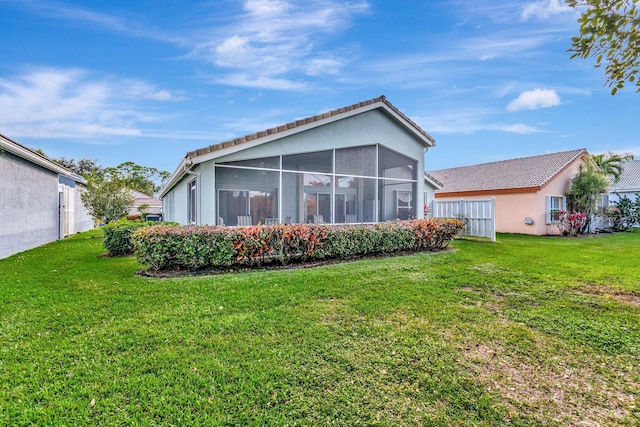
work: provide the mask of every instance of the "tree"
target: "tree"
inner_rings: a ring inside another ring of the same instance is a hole
[[[580,24],[580,35],[572,38],[572,45],[568,52],[574,52],[571,58],[579,57],[585,59],[591,57],[596,59],[595,67],[599,68],[605,62],[606,85],[613,87],[610,94],[615,95],[618,89],[622,89],[627,81],[635,84],[640,93],[640,79],[636,79],[640,66],[640,17],[637,0],[567,0],[568,5],[575,8],[582,7],[586,8],[578,20]]]
[[[597,201],[599,196],[608,191],[610,180],[597,166],[594,162],[587,161],[587,163],[580,165],[578,173],[572,180],[568,196],[569,206],[572,211],[583,213],[587,218],[580,232],[584,232],[589,230],[592,215],[596,210]]]
[[[106,224],[119,219],[127,215],[130,206],[132,206],[134,199],[131,193],[124,187],[123,182],[107,180],[103,175],[95,174],[86,178],[87,180],[87,186],[81,193],[81,199],[83,204],[95,220],[102,219]]]
[[[127,161],[115,167],[105,168],[104,173],[109,180],[121,182],[125,187],[142,193],[148,195],[154,195],[161,189],[162,185],[170,176],[169,171],[161,171],[153,167],[141,166],[133,162]]]
[[[103,170],[102,166],[98,165],[96,160],[85,158],[80,159],[76,161],[72,158],[61,157],[57,159],[56,158],[52,158],[53,161],[81,176],[86,177],[96,174],[101,174]]]
[[[630,153],[624,154],[620,154],[609,152],[601,154],[593,155],[591,157],[594,162],[600,169],[602,173],[613,179],[614,184],[615,183],[619,182],[623,169],[623,162],[634,159],[634,155]]]

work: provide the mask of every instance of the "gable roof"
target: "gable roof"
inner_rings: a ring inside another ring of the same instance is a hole
[[[435,146],[435,139],[400,111],[382,95],[382,96],[298,120],[268,129],[191,151],[187,153],[176,170],[160,193],[159,197],[163,197],[186,173],[186,169],[194,165],[239,151],[286,137],[369,111],[380,109],[411,133],[427,148]]]
[[[610,192],[616,192],[631,191],[640,192],[640,160],[633,160],[631,161],[627,161],[622,164],[623,168],[622,174],[620,176],[620,181],[616,183],[612,183],[610,187]]]
[[[427,172],[445,185],[442,190],[436,191],[436,195],[445,195],[450,196],[466,194],[487,194],[491,192],[501,193],[522,192],[534,192],[539,190],[572,163],[587,154],[586,148],[568,151],[514,159],[454,168],[431,171]]]
[[[1,134],[0,135],[0,153],[5,150],[21,158],[46,169],[52,172],[57,173],[71,179],[76,182],[86,184],[86,180],[68,169],[34,151]]]
[[[431,184],[434,188],[438,190],[442,190],[443,188],[443,184],[433,176],[431,175],[427,172],[424,173],[424,178],[427,183]]]
[[[228,148],[246,144],[252,141],[261,142],[268,142],[292,134],[313,128],[363,112],[379,108],[383,108],[422,140],[425,146],[430,147],[435,146],[435,140],[421,128],[395,107],[383,96],[336,109],[317,115],[298,120],[265,130],[195,150],[187,153],[186,157],[192,160],[205,155]]]

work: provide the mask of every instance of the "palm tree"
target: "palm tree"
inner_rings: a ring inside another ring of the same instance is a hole
[[[612,179],[614,184],[615,183],[619,182],[623,169],[623,162],[634,159],[634,155],[630,153],[623,154],[619,154],[611,152],[601,154],[593,155],[591,157],[595,164],[599,167],[601,172]]]
[[[568,199],[571,210],[585,214],[586,221],[580,232],[587,232],[590,227],[591,218],[596,209],[597,200],[599,195],[606,192],[609,187],[609,177],[604,173],[593,163],[588,162],[580,165],[578,174],[572,180],[570,189],[568,195]]]

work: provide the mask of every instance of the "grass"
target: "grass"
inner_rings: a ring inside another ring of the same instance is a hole
[[[103,258],[99,232],[94,231],[0,260],[0,425],[507,425],[597,425],[628,426],[639,425],[640,359],[640,232],[572,239],[500,235],[496,244],[473,241],[455,241],[451,252],[356,261],[317,268],[152,280],[134,275],[140,267],[133,258]]]

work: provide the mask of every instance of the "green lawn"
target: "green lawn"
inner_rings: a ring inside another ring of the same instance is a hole
[[[353,262],[308,269],[261,271],[218,276],[153,279],[134,276],[140,267],[133,258],[102,258],[100,232],[94,231],[0,260],[0,425],[504,425],[639,425],[640,413],[640,232],[571,239],[500,235],[496,244],[474,241],[455,241],[451,251]]]

